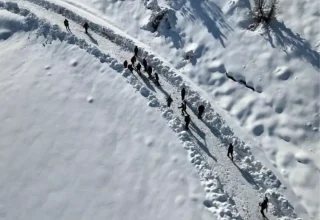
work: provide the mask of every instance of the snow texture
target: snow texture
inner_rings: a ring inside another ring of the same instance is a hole
[[[247,29],[252,22],[249,16],[252,9],[252,0],[231,0],[227,1],[213,0],[202,1],[182,0],[158,0],[157,5],[162,9],[171,9],[172,13],[169,17],[170,30],[163,19],[156,33],[145,30],[145,26],[148,22],[151,15],[157,11],[152,8],[147,8],[144,2],[136,0],[130,1],[76,0],[50,0],[91,19],[98,18],[119,34],[144,43],[139,45],[144,48],[152,48],[152,53],[163,61],[167,61],[169,67],[177,69],[196,84],[197,92],[201,88],[206,97],[223,118],[228,121],[228,125],[235,131],[237,136],[248,139],[261,144],[253,144],[253,148],[260,145],[277,171],[297,195],[297,203],[302,204],[308,211],[309,216],[314,219],[319,219],[320,197],[315,195],[320,193],[319,128],[319,65],[319,47],[320,31],[318,23],[319,19],[319,1],[298,1],[284,0],[280,1],[277,19],[272,21],[269,26],[261,25],[253,32]],[[308,164],[302,164],[298,160],[300,153],[308,156]],[[191,61],[185,60],[185,54],[191,50],[195,53]],[[283,163],[283,158],[291,158],[290,163]],[[237,80],[235,82],[227,77],[226,72]],[[306,174],[302,179],[300,173]],[[127,16],[128,10],[132,16]],[[117,32],[120,28],[123,32]]]
[[[37,37],[46,39],[44,45],[54,44],[58,41],[78,47],[97,59],[100,63],[109,65],[113,70],[121,74],[133,88],[146,98],[150,107],[158,109],[171,128],[178,136],[184,147],[188,152],[190,160],[194,165],[200,176],[201,182],[205,189],[206,197],[202,204],[218,219],[257,219],[260,214],[256,211],[256,206],[260,198],[267,194],[271,201],[271,215],[268,219],[298,219],[294,208],[282,193],[289,194],[294,199],[294,194],[285,188],[277,176],[267,167],[262,165],[252,153],[250,147],[237,136],[208,100],[203,99],[193,84],[182,76],[167,62],[160,58],[147,47],[140,47],[139,60],[146,58],[149,63],[161,77],[161,89],[155,86],[123,69],[121,55],[114,57],[114,53],[110,55],[98,48],[97,43],[98,36],[106,38],[123,50],[132,52],[134,47],[137,43],[129,37],[110,28],[86,19],[73,11],[62,6],[42,0],[28,0],[57,14],[64,16],[81,26],[86,20],[89,24],[91,30],[96,35],[91,35],[91,43],[75,36],[79,33],[69,34],[61,30],[58,25],[53,25],[39,18],[28,10],[20,8],[16,3],[0,3],[0,7],[20,16],[13,19],[16,23],[24,24],[16,30],[31,31],[35,32]],[[193,132],[186,132],[179,116],[180,112],[177,108],[167,108],[163,101],[168,92],[173,95],[175,101],[179,100],[179,91],[182,87],[186,88],[188,107],[191,111]],[[225,154],[228,143],[232,143],[236,146],[235,163],[231,163]],[[199,104],[204,104],[206,109],[203,120],[198,122],[195,115]],[[276,71],[279,79],[284,80],[288,77],[287,69],[283,68]],[[264,126],[258,124],[252,129],[256,135],[263,135]],[[94,97],[86,95],[83,99],[95,106]],[[69,65],[76,68],[81,64],[75,59],[70,61]],[[309,163],[309,158],[305,156],[300,156],[301,163]],[[175,198],[176,204],[182,204],[184,199],[180,196]],[[303,215],[303,208],[295,205],[301,215]],[[224,69],[223,64],[220,63],[218,69]],[[277,110],[281,113],[281,105]],[[50,65],[44,68],[50,70]],[[22,15],[24,19],[20,20]]]

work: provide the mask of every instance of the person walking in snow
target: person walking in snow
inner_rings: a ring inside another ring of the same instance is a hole
[[[139,62],[136,67],[139,75],[141,75],[141,64]]]
[[[147,71],[147,62],[145,58],[144,58],[142,62],[142,64],[144,68],[145,71]]]
[[[64,21],[64,25],[65,25],[67,31],[71,32],[70,28],[69,27],[69,22],[66,18]]]
[[[230,157],[233,162],[233,147],[232,143],[230,143],[228,148],[228,152],[227,157],[228,155],[229,159]]]
[[[87,31],[89,27],[88,23],[86,21],[85,24],[83,26],[85,29],[85,33],[88,34],[88,31]]]
[[[268,199],[266,195],[262,203],[259,203],[259,205],[261,208],[261,210],[260,211],[263,217],[263,218],[267,218],[264,213],[264,211],[265,209],[267,213],[268,209]]]
[[[172,100],[171,95],[170,95],[166,98],[167,104],[167,106],[170,107],[170,106],[173,101],[173,98]]]
[[[128,66],[128,68],[132,74],[133,71],[133,67],[130,63]]]
[[[185,98],[185,92],[186,94],[185,88],[182,88],[181,93],[181,97],[183,101]]]
[[[139,47],[135,46],[134,51],[135,56],[139,55],[138,54],[138,48]]]
[[[186,103],[187,105],[186,100],[185,100],[180,104],[182,105],[177,108],[181,108],[181,112],[184,117],[184,113],[186,113],[188,116],[188,113],[186,111]]]
[[[189,126],[191,119],[190,120],[190,115],[187,114],[185,117],[185,121],[186,125],[185,123],[185,129],[188,130],[189,130]]]
[[[151,78],[152,76],[152,68],[153,67],[149,66],[147,68],[148,77]]]
[[[154,74],[155,78],[155,85],[160,86],[159,79],[159,77],[157,73]]]
[[[128,64],[127,60],[125,60],[123,64],[125,69],[126,67],[127,69]]]
[[[136,61],[136,57],[134,55],[131,59],[131,62],[133,66],[134,66],[134,65]]]
[[[202,119],[202,115],[204,111],[205,107],[202,105],[201,104],[198,108],[198,119]]]

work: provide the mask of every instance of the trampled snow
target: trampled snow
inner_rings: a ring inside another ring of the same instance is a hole
[[[1,97],[6,108],[0,113],[4,119],[1,142],[4,154],[3,171],[9,178],[3,178],[3,186],[9,186],[15,177],[20,177],[21,185],[1,194],[11,205],[2,204],[0,214],[11,219],[13,206],[22,206],[21,212],[12,213],[19,217],[27,213],[43,219],[48,216],[52,218],[100,218],[95,213],[101,213],[101,217],[128,219],[193,219],[258,219],[261,215],[256,208],[260,198],[266,193],[271,199],[269,219],[294,219],[298,217],[318,219],[319,198],[315,194],[319,193],[319,165],[316,160],[318,131],[318,93],[319,84],[317,80],[319,55],[315,48],[318,34],[316,26],[316,9],[301,14],[309,22],[309,26],[297,25],[293,18],[285,24],[279,22],[266,33],[262,27],[254,32],[243,30],[248,23],[246,15],[250,7],[249,1],[216,2],[162,1],[141,2],[136,1],[108,2],[97,1],[93,4],[89,1],[28,0],[16,1],[19,5],[1,3],[0,26],[1,48],[5,48],[1,60],[6,69],[1,81],[5,92]],[[139,45],[141,52],[138,60],[145,56],[160,76],[161,89],[144,77],[123,70],[121,63],[130,57],[134,45]],[[183,85],[187,88],[188,109],[191,110],[192,130],[185,133],[178,110],[179,90]],[[156,33],[150,32],[149,17],[158,9],[158,5],[169,8],[166,22],[161,22],[160,27]],[[310,6],[310,2],[302,4],[292,4],[290,12],[280,13],[279,18],[285,20],[286,16]],[[166,128],[163,118],[178,136],[198,173],[190,166],[176,136]],[[235,143],[235,163],[230,162],[226,155],[225,149],[229,142]],[[206,109],[204,120],[198,121],[194,112],[200,103],[205,103]],[[164,104],[166,94],[173,94],[174,104],[170,110]],[[72,34],[66,34],[63,25],[64,15],[69,19]],[[85,19],[89,19],[90,28],[89,35],[84,34],[81,26]],[[127,201],[137,204],[124,214],[118,210],[127,205]],[[303,40],[298,34],[294,35],[286,25],[293,27],[309,41]],[[21,198],[33,196],[28,205],[22,205]],[[43,205],[41,209],[28,212],[35,203]],[[127,182],[134,182],[136,187],[133,194],[128,187]],[[184,174],[170,180],[170,171]],[[9,169],[10,163],[17,155],[17,166]],[[126,178],[123,183],[116,177],[123,172]],[[24,152],[30,159],[29,163],[17,152]],[[51,174],[58,183],[48,180],[46,172]],[[19,151],[26,144],[31,151]],[[90,175],[81,176],[81,170],[86,170]],[[199,186],[198,174],[206,193]],[[133,16],[125,16],[129,7]],[[21,59],[13,59],[18,50]],[[146,199],[139,203],[141,192]],[[180,72],[191,78],[193,82],[182,76]],[[37,187],[43,190],[34,196]],[[35,173],[39,164],[44,168]],[[43,195],[47,196],[47,200],[38,200]],[[311,77],[304,77],[306,71]],[[285,0],[281,5],[288,5]]]
[[[0,219],[163,219],[209,219],[207,212],[202,204],[204,194],[196,171],[188,160],[186,151],[182,148],[178,138],[167,126],[159,113],[150,108],[140,94],[132,92],[132,87],[115,71],[76,46],[54,41],[48,45],[43,37],[36,38],[35,32],[28,33],[18,32],[8,40],[0,42],[1,52],[1,108],[0,115],[1,121],[0,134],[1,138],[0,165]],[[2,10],[0,16],[6,18],[6,22],[19,23],[23,18]],[[11,29],[12,33],[18,29]],[[86,99],[93,99],[91,103]]]
[[[250,20],[248,15],[252,6],[252,2],[247,0],[227,1],[212,0],[208,1],[178,1],[170,0],[148,1],[100,1],[82,0],[78,1],[68,0],[60,1],[52,1],[70,8],[92,13],[97,14],[132,37],[144,42],[207,92],[210,98],[229,115],[234,118],[236,123],[228,123],[234,129],[239,125],[244,128],[250,136],[261,141],[261,144],[269,158],[292,187],[303,205],[309,210],[310,215],[319,219],[319,195],[319,182],[319,129],[319,45],[320,33],[318,24],[319,18],[319,1],[300,1],[282,0],[279,7],[278,20],[273,22],[267,29],[261,27],[254,32],[247,30]],[[148,29],[147,25],[152,14],[157,12],[160,8],[170,8],[170,12],[161,24],[157,32],[153,33]],[[234,82],[226,77],[226,71],[238,81],[244,81],[256,91],[252,91],[240,83]],[[189,51],[193,51],[193,57],[191,61],[185,61],[185,54]],[[299,155],[306,157],[307,163],[300,163]],[[127,16],[128,9],[133,16]],[[301,179],[300,173],[307,175]]]

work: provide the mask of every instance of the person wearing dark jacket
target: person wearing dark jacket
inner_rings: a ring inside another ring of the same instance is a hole
[[[185,98],[185,92],[186,94],[185,88],[182,88],[181,93],[181,97],[183,101]]]
[[[86,23],[82,26],[85,28],[85,33],[88,34],[87,29],[88,31],[89,26],[87,22],[84,22]]]
[[[147,62],[145,58],[144,58],[142,62],[142,64],[144,68],[145,71],[147,71]]]
[[[135,46],[134,51],[135,56],[139,55],[138,54],[138,48],[139,47]]]
[[[191,116],[187,114],[185,117],[185,121],[186,125],[185,123],[185,129],[188,130],[189,130],[189,124],[191,120],[190,117]]]
[[[128,66],[128,68],[132,74],[133,71],[133,67],[130,63]]]
[[[233,146],[230,142],[228,149],[228,153],[227,155],[230,159],[231,157],[232,162],[233,160]]]
[[[64,20],[64,24],[65,26],[67,31],[71,32],[70,28],[69,27],[69,23],[67,19]]]
[[[136,67],[139,75],[141,75],[141,64],[139,62]]]
[[[263,217],[263,218],[267,218],[264,213],[264,211],[265,209],[267,213],[268,209],[268,200],[267,196],[265,196],[264,200],[261,204],[260,202],[259,205],[261,208],[261,210],[260,211]]]
[[[133,66],[134,66],[134,65],[136,61],[136,57],[134,55],[131,59],[131,62]]]
[[[150,79],[152,76],[152,67],[150,66],[147,67],[147,72]]]
[[[127,69],[128,64],[127,60],[125,60],[123,64],[125,69],[126,67]]]
[[[186,113],[188,116],[188,113],[186,111],[186,103],[187,105],[186,100],[185,100],[180,104],[182,105],[177,108],[181,108],[181,113],[184,117],[184,113]]]
[[[158,86],[160,86],[159,79],[159,77],[157,73],[154,74],[155,80],[155,84]]]
[[[170,106],[173,101],[173,98],[172,100],[171,95],[170,95],[166,98],[167,104],[167,106],[170,107]]]
[[[205,107],[202,105],[201,104],[198,108],[198,119],[202,119],[202,115],[204,111]]]

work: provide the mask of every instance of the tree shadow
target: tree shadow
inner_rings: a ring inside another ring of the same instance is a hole
[[[91,42],[97,45],[99,45],[97,40],[93,38],[91,34],[90,33],[86,33],[89,38]]]
[[[198,60],[202,55],[205,51],[205,47],[206,46],[202,45],[198,47],[193,54],[191,61],[192,65],[194,66],[196,65]]]
[[[160,31],[159,32],[159,36],[164,36],[166,38],[171,39],[172,42],[174,47],[177,49],[183,48],[184,44],[181,37],[177,32],[169,30],[162,30]]]
[[[206,27],[208,32],[216,39],[219,40],[222,46],[225,47],[225,45],[224,41],[227,39],[220,29],[222,28],[226,30],[232,30],[232,29],[226,22],[223,17],[223,13],[221,10],[215,3],[202,0],[190,0],[190,10],[184,6],[182,8],[181,12],[183,16],[194,22],[196,22],[197,17],[201,20]]]
[[[174,47],[177,49],[184,47],[184,41],[183,41],[181,36],[180,35],[175,29],[175,28],[177,24],[177,18],[174,11],[170,10],[166,13],[165,18],[163,23],[164,23],[165,28],[160,28],[158,29],[158,33],[166,38],[171,39],[172,42]]]
[[[309,42],[305,39],[301,38],[299,34],[294,34],[290,28],[287,28],[285,24],[274,19],[266,28],[267,40],[274,49],[276,43],[283,47],[292,49],[292,51],[288,51],[284,50],[287,54],[287,55],[297,57],[310,63],[314,68],[319,69],[320,67],[320,57],[318,52],[312,48]]]

